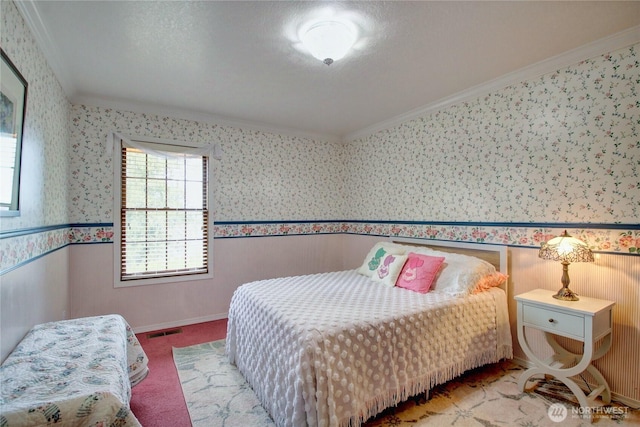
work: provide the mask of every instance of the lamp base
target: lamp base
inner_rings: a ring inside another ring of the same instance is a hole
[[[569,301],[578,301],[579,299],[577,295],[567,287],[562,287],[553,297],[560,300]]]

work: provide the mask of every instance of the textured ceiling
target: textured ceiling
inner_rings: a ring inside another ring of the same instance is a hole
[[[17,3],[71,101],[151,111],[173,111],[185,115],[330,138],[345,137],[557,55],[633,27],[640,28],[640,2],[525,1],[509,2],[413,2],[179,1],[24,1]],[[304,52],[299,45],[297,31],[304,22],[318,13],[325,16],[348,15],[359,28],[361,40],[348,56],[328,67]]]

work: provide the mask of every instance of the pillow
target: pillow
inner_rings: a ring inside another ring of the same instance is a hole
[[[405,250],[401,247],[392,243],[383,242],[379,242],[371,249],[365,258],[363,263],[357,272],[371,278],[373,272],[377,269],[380,264],[381,259],[387,254],[404,254]]]
[[[396,286],[421,293],[427,293],[430,289],[445,259],[444,257],[437,257],[410,252],[408,257],[400,274],[396,282]]]
[[[479,280],[488,275],[496,273],[495,267],[491,264],[485,261],[475,257],[460,254],[444,252],[434,250],[428,253],[432,256],[443,256],[445,259],[443,266],[432,287],[434,291],[442,292],[450,294],[469,294],[474,290]]]
[[[407,259],[407,255],[387,254],[381,259],[379,264],[375,271],[372,274],[371,279],[377,282],[379,282],[391,287],[394,287],[399,276]]]
[[[509,276],[500,272],[496,272],[496,273],[488,275],[482,278],[477,282],[475,287],[472,293],[474,294],[482,292],[487,290],[493,287],[498,287],[505,283]]]

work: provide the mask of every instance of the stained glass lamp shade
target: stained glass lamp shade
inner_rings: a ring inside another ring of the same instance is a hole
[[[563,268],[563,273],[561,281],[563,286],[553,297],[560,300],[576,301],[579,299],[577,295],[569,289],[569,285],[570,281],[568,273],[568,264],[576,262],[594,262],[593,254],[588,245],[580,240],[569,235],[565,230],[563,234],[548,241],[542,244],[539,253],[539,258],[556,261],[561,261]]]

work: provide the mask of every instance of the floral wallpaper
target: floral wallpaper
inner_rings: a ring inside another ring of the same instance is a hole
[[[0,45],[28,83],[21,167],[20,216],[12,217],[1,217],[0,222],[0,231],[11,230],[68,223],[67,205],[68,193],[67,178],[69,159],[69,138],[70,106],[60,85],[13,2],[0,1]]]
[[[351,143],[346,148],[346,196],[349,202],[348,218],[379,220],[517,222],[551,223],[566,222],[595,223],[637,223],[640,215],[640,56],[637,45],[584,61],[567,68],[455,105]]]
[[[112,154],[106,152],[107,133],[117,131],[123,134],[202,143],[214,142],[222,146],[223,161],[213,161],[211,173],[214,190],[213,215],[219,221],[292,219],[307,220],[321,218],[326,220],[343,218],[345,214],[344,202],[341,197],[343,182],[342,174],[343,144],[227,127],[213,124],[75,104],[72,108],[71,145],[72,151],[70,181],[70,214],[72,223],[113,222],[113,177]]]
[[[22,216],[2,220],[0,230],[0,274],[67,244],[113,243],[113,154],[105,152],[108,132],[176,140],[217,143],[222,147],[223,159],[212,163],[214,238],[346,233],[476,242],[532,247],[561,232],[555,224],[577,224],[567,230],[586,241],[595,251],[640,254],[640,133],[640,64],[637,44],[437,111],[367,137],[344,144],[99,107],[70,105],[13,3],[2,1],[2,47],[30,81],[23,165]]]
[[[640,213],[639,162],[640,72],[638,44],[578,64],[444,109],[345,145],[143,114],[80,105],[72,106],[71,222],[112,222],[113,175],[110,154],[105,153],[106,134],[111,131],[171,139],[220,143],[224,153],[223,161],[214,163],[214,218],[219,221],[330,220],[337,219],[419,221],[568,223],[636,223]]]

